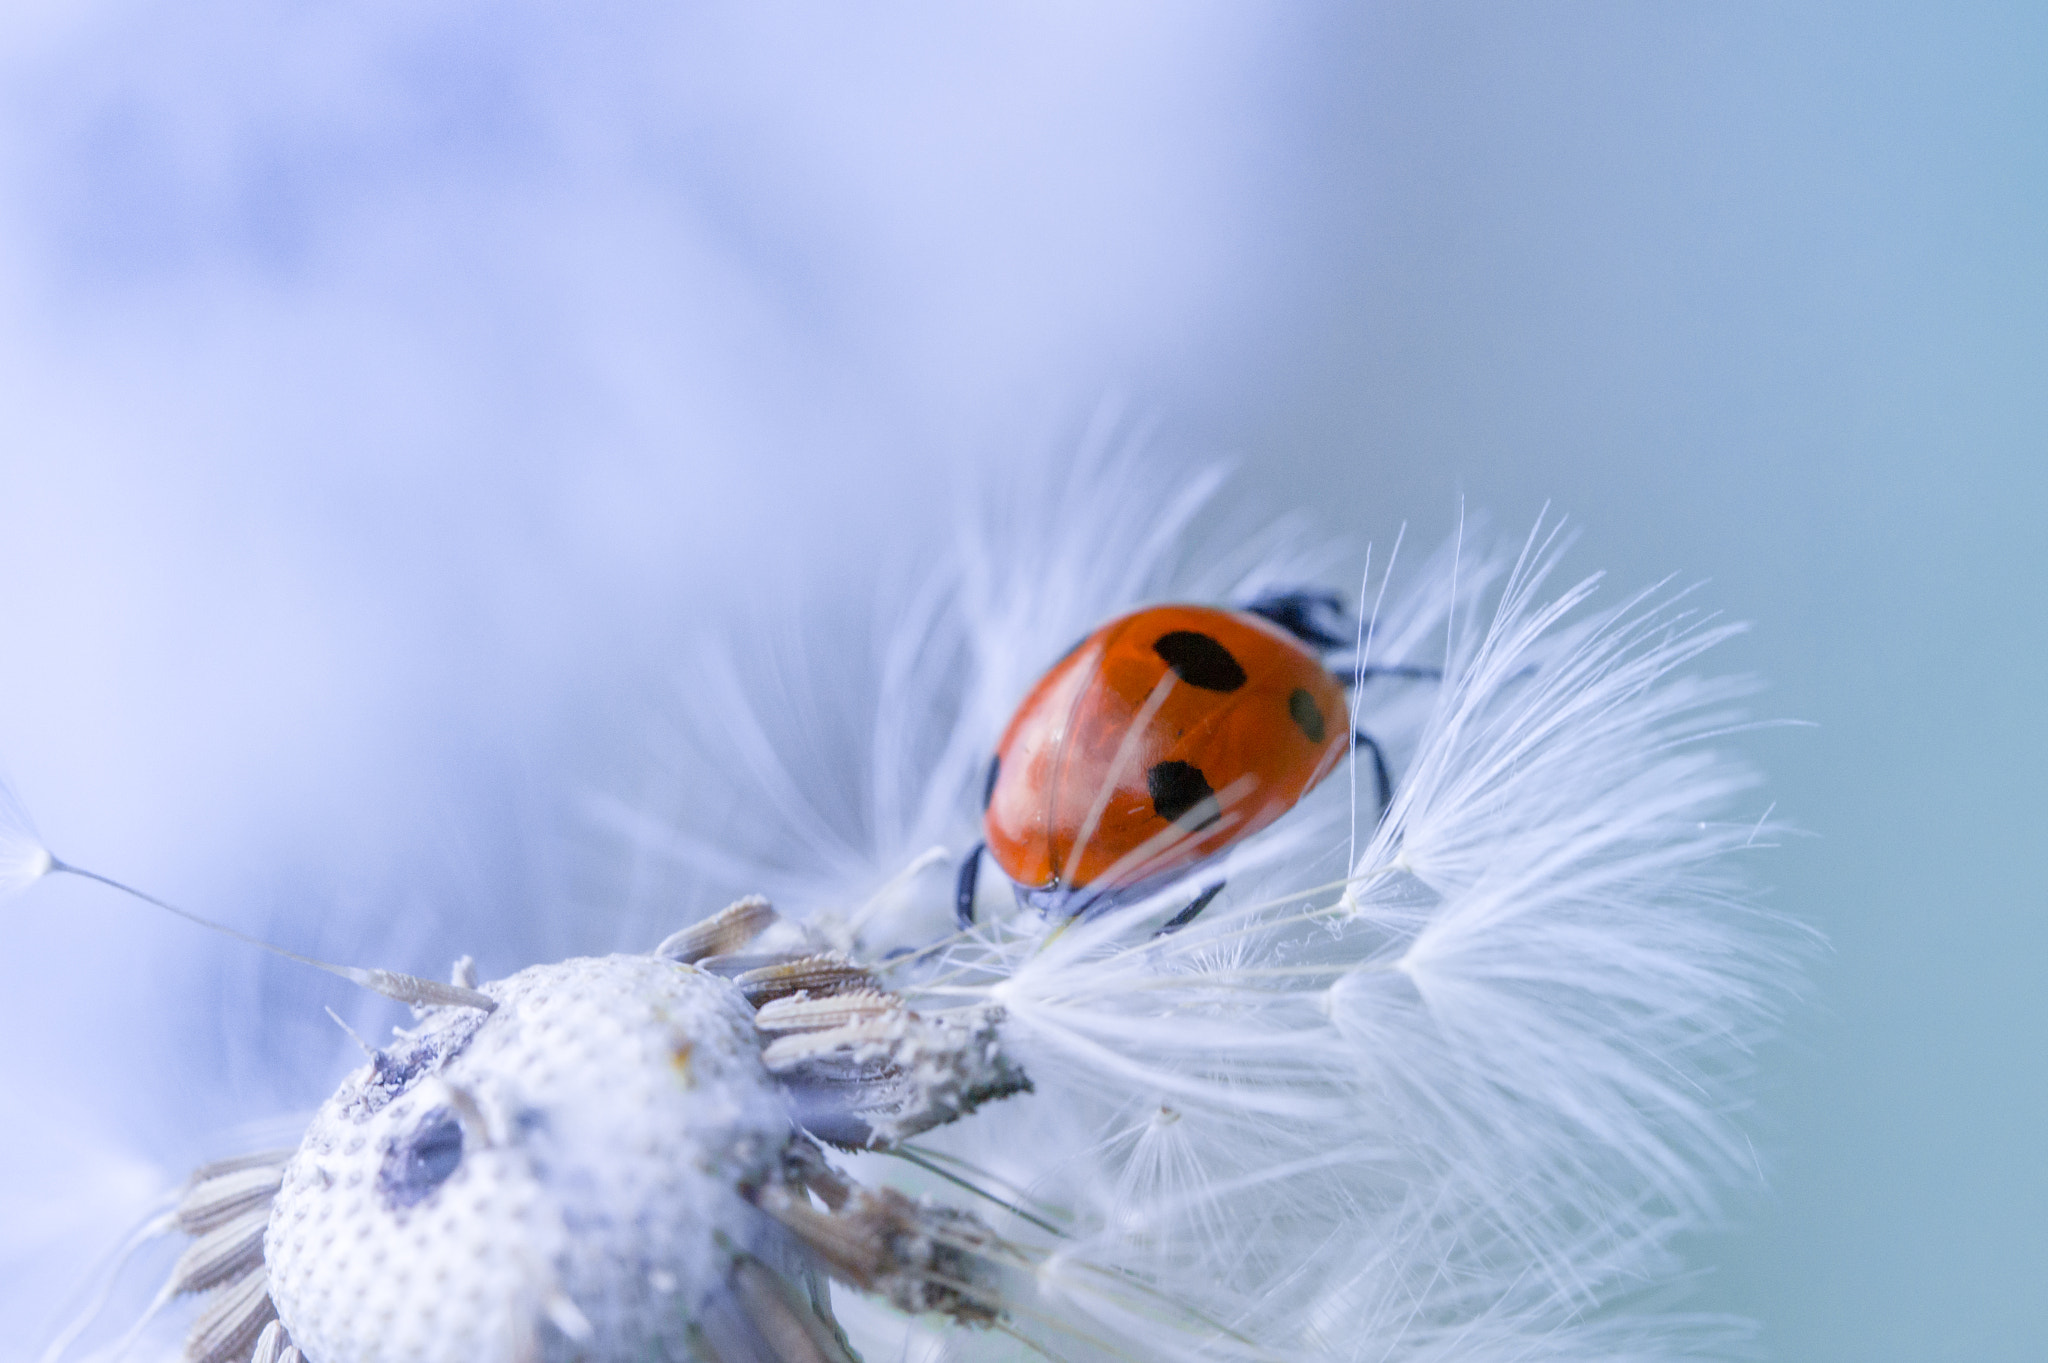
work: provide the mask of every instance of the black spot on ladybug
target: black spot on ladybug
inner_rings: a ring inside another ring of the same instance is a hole
[[[986,776],[981,806],[984,812],[988,809],[998,780],[1000,769],[1000,754],[992,757]]]
[[[452,1176],[462,1161],[464,1142],[461,1126],[454,1113],[444,1106],[430,1110],[411,1135],[388,1145],[378,1178],[378,1189],[389,1207],[402,1208],[418,1204]]]
[[[1311,742],[1320,745],[1325,739],[1326,729],[1323,717],[1310,692],[1304,688],[1295,688],[1288,697],[1288,711],[1294,722]]]
[[[1181,680],[1199,688],[1221,692],[1231,692],[1243,686],[1248,678],[1244,669],[1224,645],[1207,634],[1191,631],[1175,631],[1162,636],[1154,645],[1155,652],[1169,665]]]
[[[1190,763],[1170,759],[1152,766],[1147,772],[1147,785],[1156,813],[1167,822],[1177,822],[1206,803],[1209,809],[1197,822],[1196,827],[1205,826],[1220,816],[1221,812],[1213,798],[1213,790],[1201,770]]]

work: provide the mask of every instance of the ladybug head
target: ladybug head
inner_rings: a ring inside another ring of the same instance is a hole
[[[1337,592],[1314,588],[1266,590],[1241,608],[1275,623],[1312,647],[1325,651],[1344,648],[1353,642],[1343,608],[1343,599]]]

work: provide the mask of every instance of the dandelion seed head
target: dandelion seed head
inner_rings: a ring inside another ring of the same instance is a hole
[[[690,1322],[720,1310],[733,1254],[743,1254],[802,1280],[806,1271],[790,1238],[739,1195],[742,1183],[762,1180],[788,1136],[782,1101],[759,1059],[750,1009],[727,981],[650,957],[611,957],[535,967],[488,987],[498,1011],[441,1010],[349,1077],[315,1118],[283,1172],[262,1247],[269,1292],[293,1341],[309,1359],[326,1360],[514,1358],[542,1347],[552,1335],[601,1341],[586,1357],[627,1359],[685,1347]]]

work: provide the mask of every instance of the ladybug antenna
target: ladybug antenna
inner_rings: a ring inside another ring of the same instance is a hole
[[[1345,621],[1342,594],[1319,588],[1291,588],[1265,591],[1243,606],[1244,610],[1273,622],[1313,647],[1326,651],[1344,648],[1350,641],[1342,630]]]
[[[285,949],[177,906],[96,871],[69,863],[50,852],[9,786],[0,779],[0,903],[24,891],[49,874],[66,874],[101,884],[204,928],[279,956],[337,976],[383,996],[412,1006],[457,1006],[493,1011],[497,1002],[478,990],[386,970],[334,964]]]

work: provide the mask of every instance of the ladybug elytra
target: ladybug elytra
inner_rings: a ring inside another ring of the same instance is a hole
[[[1344,642],[1320,628],[1316,616],[1337,610],[1336,598],[1314,592],[1264,597],[1243,610],[1182,604],[1147,607],[1113,619],[1080,641],[1034,685],[1012,717],[991,761],[983,793],[984,849],[1016,886],[1020,900],[1049,913],[1067,917],[1100,903],[1137,898],[1278,819],[1331,771],[1352,745],[1369,746],[1385,804],[1386,774],[1376,743],[1351,731],[1344,682],[1324,667],[1323,652]],[[963,927],[972,922],[979,846],[962,865],[955,904]],[[1191,920],[1222,885],[1211,886],[1169,926]]]

